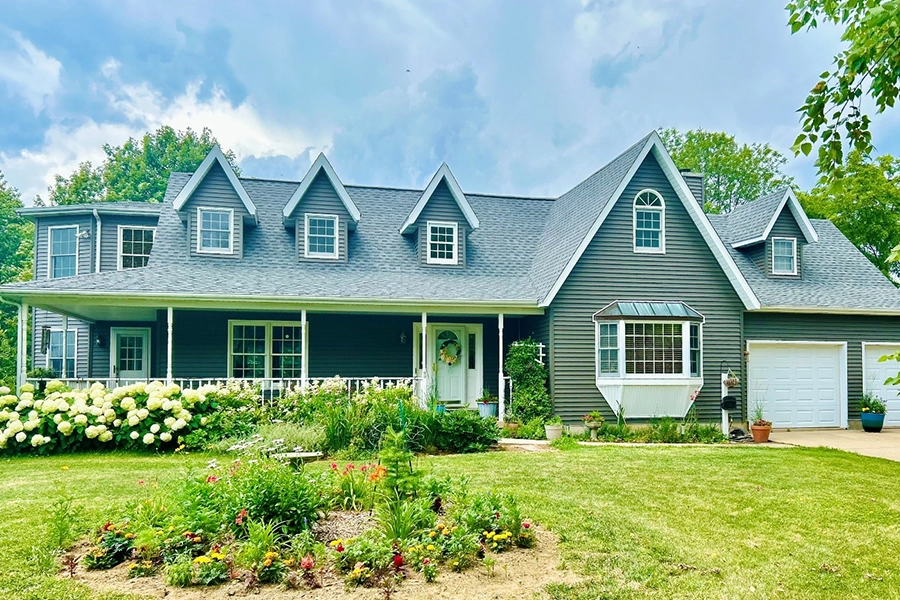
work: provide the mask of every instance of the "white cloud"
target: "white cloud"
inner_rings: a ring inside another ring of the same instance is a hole
[[[102,144],[120,145],[129,137],[136,137],[165,124],[178,129],[209,127],[223,146],[233,150],[239,160],[251,156],[261,157],[286,155],[292,157],[307,155],[310,148],[321,149],[329,146],[330,138],[315,139],[298,129],[268,123],[261,117],[249,98],[237,105],[233,104],[220,89],[214,88],[207,98],[201,97],[201,82],[190,83],[183,93],[169,100],[146,83],[122,84],[117,77],[118,64],[110,59],[102,68],[103,79],[96,84],[107,95],[109,107],[121,118],[98,122],[92,119],[86,119],[76,124],[56,123],[45,132],[43,142],[39,148],[12,154],[0,153],[0,170],[11,184],[18,187],[25,203],[30,204],[37,193],[46,196],[47,187],[53,183],[55,174],[69,175],[82,161],[100,162],[103,158]]]
[[[56,59],[40,50],[18,32],[12,31],[8,35],[15,43],[17,49],[0,52],[0,82],[6,82],[11,95],[19,95],[29,103],[37,115],[44,108],[48,99],[59,89],[62,64]]]

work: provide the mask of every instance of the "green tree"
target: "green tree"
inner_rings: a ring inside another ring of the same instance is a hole
[[[800,109],[802,133],[798,135],[793,146],[794,152],[808,155],[818,145],[816,163],[824,182],[840,175],[844,160],[844,140],[864,155],[870,154],[872,150],[869,116],[862,111],[862,103],[868,98],[874,100],[876,111],[880,113],[893,106],[898,96],[900,72],[900,4],[896,0],[793,0],[786,5],[792,33],[817,28],[821,22],[842,27],[843,49],[834,57],[832,69],[822,72]]]
[[[807,194],[797,194],[809,216],[816,218],[828,218],[859,248],[862,253],[886,275],[900,277],[900,264],[889,260],[893,248],[900,243],[900,164],[900,160],[888,155],[872,159],[866,158],[860,150],[852,150],[841,168],[843,176],[833,181],[820,183]]]
[[[82,163],[68,178],[57,175],[49,196],[49,204],[75,204],[106,201],[129,201],[162,202],[170,173],[180,171],[193,172],[200,164],[217,141],[209,129],[204,128],[199,134],[190,129],[178,132],[169,126],[164,126],[153,132],[148,132],[139,140],[131,138],[119,146],[103,145],[106,157],[102,163],[95,167],[89,162]],[[233,152],[223,151],[226,157],[238,173]]]
[[[33,228],[31,223],[19,216],[15,211],[22,206],[18,190],[8,185],[0,172],[0,230],[3,234],[0,238],[0,284],[31,279],[32,271],[33,241]],[[17,314],[16,307],[0,302],[0,382],[7,385],[15,383]]]
[[[698,129],[683,132],[671,128],[658,131],[678,167],[705,174],[705,211],[715,213],[727,211],[743,201],[753,200],[783,185],[792,183],[793,179],[781,170],[787,161],[786,157],[768,144],[739,144],[732,135],[722,132],[715,132]]]

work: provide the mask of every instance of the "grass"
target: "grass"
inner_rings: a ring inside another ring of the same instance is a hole
[[[564,564],[586,577],[586,582],[572,588],[561,586],[548,590],[553,599],[622,598],[900,598],[900,464],[830,450],[741,447],[629,447],[607,446],[541,453],[496,453],[423,459],[422,463],[443,474],[467,474],[475,488],[504,488],[517,496],[525,513],[561,536]],[[176,476],[181,469],[206,465],[209,455],[152,457],[127,453],[5,460],[0,468],[0,598],[85,599],[94,597],[82,586],[54,577],[39,556],[28,558],[39,539],[54,498],[61,493],[61,480],[83,510],[84,527],[97,526],[109,514],[142,497],[138,479],[150,482]]]

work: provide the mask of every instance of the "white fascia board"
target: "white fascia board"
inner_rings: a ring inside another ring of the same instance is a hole
[[[175,198],[173,205],[176,211],[181,211],[194,192],[206,176],[214,164],[218,163],[222,168],[234,190],[241,200],[243,205],[253,220],[257,221],[257,210],[255,205],[234,172],[220,148],[217,144],[212,148],[207,156]]]
[[[446,181],[452,196],[465,217],[470,228],[474,230],[480,226],[480,222],[462,190],[446,163],[443,163],[434,175],[418,201],[399,229],[401,234],[406,234],[412,231],[422,211],[442,180]]]
[[[756,313],[776,313],[799,314],[819,314],[836,315],[885,316],[900,316],[900,305],[896,308],[867,308],[825,307],[813,307],[769,306],[752,311]]]
[[[622,180],[602,212],[594,223],[548,294],[539,305],[543,307],[549,306],[570,274],[640,166],[648,154],[652,151],[659,162],[671,185],[738,294],[747,310],[759,309],[760,304],[758,299],[743,276],[720,238],[703,212],[664,146],[657,132],[653,131],[647,139],[643,148]]]
[[[323,170],[349,214],[354,225],[358,223],[361,217],[360,211],[350,197],[324,153],[320,153],[303,178],[300,184],[283,209],[283,218],[286,220],[291,218],[294,211],[308,190],[319,171]]]
[[[818,236],[816,231],[801,205],[799,201],[791,188],[787,188],[783,197],[778,207],[774,212],[762,235],[758,237],[733,243],[732,247],[736,249],[763,242],[767,240],[777,220],[786,205],[790,208],[791,212],[803,233],[807,243],[813,243],[818,241]]]

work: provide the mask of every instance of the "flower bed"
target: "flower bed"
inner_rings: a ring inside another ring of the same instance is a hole
[[[161,577],[173,587],[208,586],[239,580],[249,589],[275,583],[294,590],[320,587],[325,579],[343,578],[345,587],[396,587],[413,574],[431,583],[444,571],[462,572],[479,565],[492,568],[497,555],[516,548],[533,548],[537,540],[534,524],[523,518],[513,497],[495,493],[470,493],[466,482],[436,477],[413,468],[406,436],[389,432],[378,464],[338,466],[335,462],[323,473],[296,472],[278,462],[248,461],[222,466],[212,460],[207,472],[192,474],[170,488],[145,484],[146,497],[125,514],[114,515],[101,527],[80,562],[87,569],[109,569],[128,561],[128,577]],[[359,514],[359,518],[342,518],[339,528],[316,526],[328,514]]]

